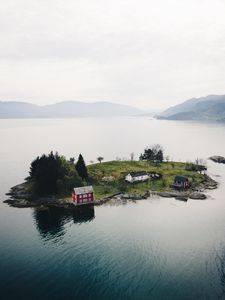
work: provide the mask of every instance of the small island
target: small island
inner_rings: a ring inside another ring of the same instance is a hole
[[[216,156],[211,156],[209,159],[216,163],[223,164],[225,164],[225,157],[224,156],[214,155]]]
[[[31,163],[29,174],[24,183],[12,187],[8,195],[11,198],[3,201],[11,206],[18,207],[53,207],[74,208],[71,194],[74,188],[80,187],[91,186],[94,192],[94,201],[90,204],[95,205],[103,204],[113,198],[131,200],[137,200],[146,199],[153,195],[157,195],[161,197],[173,197],[179,200],[186,201],[189,199],[205,199],[204,189],[217,189],[217,183],[206,174],[206,167],[197,161],[195,163],[175,162],[164,159],[163,149],[158,145],[145,149],[139,160],[135,160],[131,154],[131,160],[119,160],[103,162],[104,157],[97,157],[98,163],[92,163],[86,166],[83,156],[80,154],[77,161],[73,158],[67,159],[56,152],[38,157]]]

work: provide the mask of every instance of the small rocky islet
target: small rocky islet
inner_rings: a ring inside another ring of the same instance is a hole
[[[211,156],[209,159],[216,163],[223,164],[225,164],[225,157],[216,155],[215,156]]]

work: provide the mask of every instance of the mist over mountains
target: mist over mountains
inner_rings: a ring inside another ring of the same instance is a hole
[[[132,106],[119,104],[108,102],[98,102],[90,103],[75,101],[67,101],[61,102],[54,104],[41,106],[24,102],[0,102],[0,118],[64,118],[87,117],[94,117],[117,116],[129,116],[139,114],[143,111],[137,108]]]
[[[149,117],[154,115],[154,107],[151,112],[147,112],[136,107],[132,106],[108,102],[97,102],[91,103],[76,101],[65,101],[54,104],[45,105],[41,106],[25,102],[20,102],[0,101],[0,119],[13,118],[66,118],[89,117],[99,117],[122,116],[136,116]],[[157,119],[178,120],[216,121],[225,122],[225,95],[209,95],[209,96],[198,98],[193,98],[175,106],[169,108],[162,112],[157,114]]]
[[[198,98],[193,98],[186,101],[178,105],[169,108],[157,116],[159,119],[176,120],[189,120],[210,121],[214,121],[225,122],[225,95],[209,95],[209,96]]]

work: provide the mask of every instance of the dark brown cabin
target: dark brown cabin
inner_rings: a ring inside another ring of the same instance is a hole
[[[184,176],[176,176],[174,180],[174,183],[170,186],[173,188],[182,189],[186,189],[190,187],[190,182],[188,178]]]

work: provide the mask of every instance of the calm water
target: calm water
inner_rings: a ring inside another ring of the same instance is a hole
[[[167,154],[175,160],[192,160],[198,157],[205,158],[214,154],[225,155],[225,126],[221,125],[160,121],[137,118],[117,118],[113,119],[40,120],[0,120],[0,198],[0,299],[7,299],[157,299],[225,299],[225,166],[208,162],[209,174],[220,182],[219,189],[209,192],[207,201],[198,201],[190,200],[186,203],[170,199],[153,199],[115,206],[103,206],[71,213],[60,210],[38,211],[31,209],[22,209],[10,208],[1,201],[5,199],[5,194],[11,186],[21,182],[26,177],[30,161],[39,154],[53,150],[57,150],[68,157],[77,156],[81,151],[87,163],[100,155],[109,160],[119,157],[128,158],[131,152],[136,153],[136,159],[147,145],[158,143],[163,145]]]

